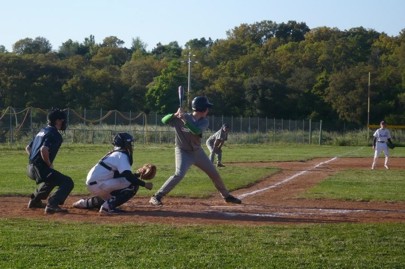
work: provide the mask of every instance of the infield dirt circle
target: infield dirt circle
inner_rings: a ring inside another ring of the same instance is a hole
[[[251,225],[317,223],[377,223],[386,222],[405,223],[405,202],[365,202],[317,199],[316,200],[297,198],[298,195],[338,171],[349,169],[370,169],[371,158],[324,158],[301,162],[271,162],[249,163],[227,163],[227,166],[268,166],[281,168],[279,173],[268,177],[253,186],[232,192],[236,196],[243,199],[242,205],[226,204],[218,194],[208,199],[174,198],[169,196],[164,198],[162,207],[155,207],[148,204],[149,197],[140,197],[136,196],[122,207],[126,212],[118,215],[100,216],[97,211],[76,209],[70,205],[82,197],[70,196],[64,206],[68,208],[69,213],[63,214],[45,215],[43,209],[27,209],[28,197],[12,196],[0,197],[0,217],[5,218],[36,218],[53,220],[106,223],[162,223],[176,225],[212,224]],[[389,171],[397,169],[403,169],[405,158],[391,158]],[[376,169],[383,169],[381,159]]]

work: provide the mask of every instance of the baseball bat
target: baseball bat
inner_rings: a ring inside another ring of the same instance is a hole
[[[183,86],[179,86],[178,89],[179,106],[181,109],[184,99],[184,90]]]

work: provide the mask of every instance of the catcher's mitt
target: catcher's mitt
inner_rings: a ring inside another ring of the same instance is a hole
[[[156,174],[157,170],[157,169],[156,165],[152,164],[144,164],[141,168],[137,169],[136,174],[138,175],[140,179],[145,180],[150,180],[154,178]]]
[[[395,148],[395,146],[392,142],[388,141],[387,140],[387,144],[388,148],[393,149]]]

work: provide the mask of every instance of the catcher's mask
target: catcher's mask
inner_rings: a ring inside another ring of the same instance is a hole
[[[67,127],[67,116],[65,111],[57,108],[55,108],[50,111],[47,116],[48,125],[53,126],[55,126],[56,122],[58,119],[62,120],[62,124],[60,129],[61,131],[65,131]]]
[[[132,158],[133,152],[133,145],[134,139],[130,134],[126,133],[118,133],[114,138],[112,143],[115,147],[125,151],[128,155],[130,164],[132,165],[133,161],[133,156]]]
[[[196,96],[192,101],[192,110],[194,111],[203,112],[207,110],[205,109],[212,107],[213,105],[213,104],[209,102],[208,98],[204,96]]]

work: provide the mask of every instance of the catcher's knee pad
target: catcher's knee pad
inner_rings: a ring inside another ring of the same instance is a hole
[[[139,188],[139,186],[135,186],[131,185],[132,186],[122,189],[111,192],[111,196],[112,194],[113,198],[109,200],[113,207],[117,207],[123,204],[128,201],[133,197],[134,197]]]

